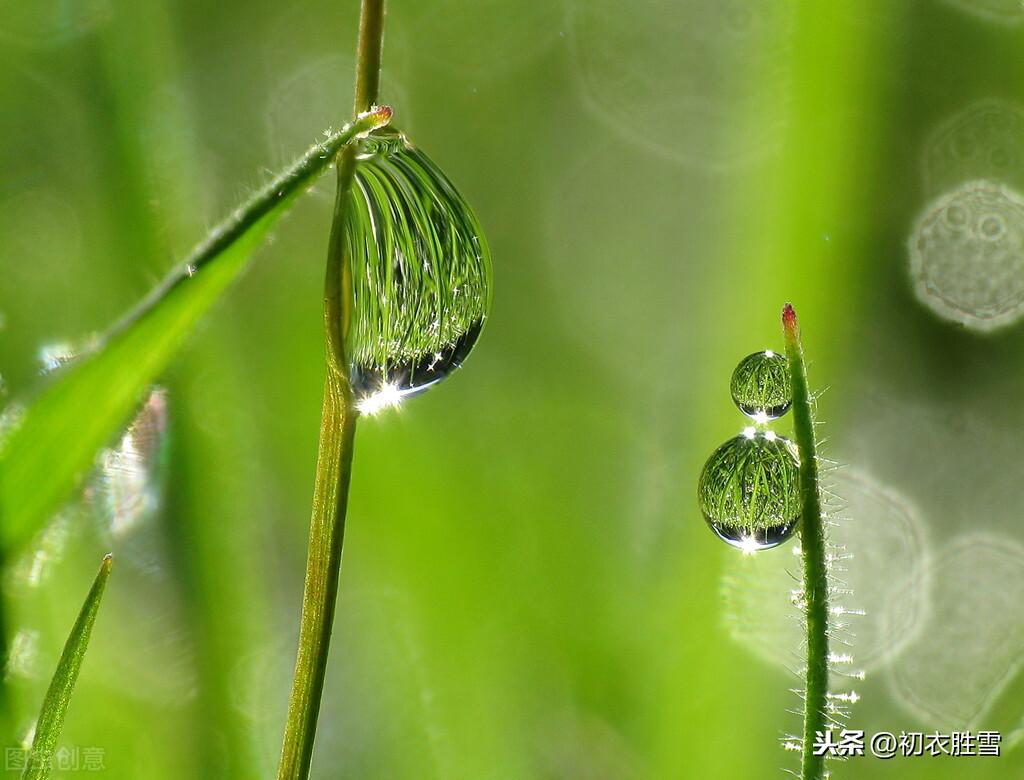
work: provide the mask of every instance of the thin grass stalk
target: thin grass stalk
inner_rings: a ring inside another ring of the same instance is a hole
[[[801,780],[822,780],[825,769],[825,754],[815,754],[816,734],[827,730],[827,704],[829,672],[828,604],[828,575],[818,462],[810,395],[797,315],[788,303],[783,310],[782,319],[793,394],[794,435],[800,454],[801,527],[801,549],[803,562],[804,605],[807,649],[801,768]]]
[[[305,780],[309,775],[337,598],[357,414],[350,384],[345,342],[351,319],[352,284],[350,263],[344,247],[345,212],[357,162],[355,147],[345,147],[337,161],[337,188],[325,277],[324,312],[326,347],[326,372],[316,475],[297,658],[277,780]],[[362,0],[358,49],[354,112],[357,117],[370,109],[377,98],[383,34],[384,0]]]

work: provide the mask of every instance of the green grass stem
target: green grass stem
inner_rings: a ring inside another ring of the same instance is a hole
[[[813,748],[817,732],[826,730],[828,721],[826,712],[829,678],[828,572],[826,560],[824,528],[814,427],[806,369],[796,312],[789,303],[783,309],[782,320],[793,393],[794,433],[800,457],[801,541],[807,650],[802,753],[800,780],[823,780],[825,755],[815,755]]]
[[[305,780],[309,773],[327,664],[338,589],[357,412],[354,405],[344,344],[351,321],[352,278],[345,248],[345,210],[357,163],[354,145],[343,150],[337,162],[337,188],[325,277],[324,310],[326,346],[326,372],[317,465],[297,656],[277,780]],[[368,111],[377,98],[383,34],[384,0],[362,0],[358,49],[354,112],[358,117]]]

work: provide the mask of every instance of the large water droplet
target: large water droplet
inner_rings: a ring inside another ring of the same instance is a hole
[[[751,428],[720,446],[706,462],[698,482],[698,499],[705,518],[712,530],[724,541],[746,552],[753,552],[777,546],[792,536],[800,519],[799,464],[794,443],[769,431],[761,433]]]
[[[1013,324],[1024,315],[1024,196],[1008,187],[989,181],[980,180],[965,183],[934,201],[916,223],[910,245],[910,270],[918,298],[941,318],[960,323],[976,331],[986,332]]]
[[[792,392],[790,374],[785,356],[770,350],[750,354],[740,361],[733,373],[730,386],[732,397],[738,408],[745,414],[760,422],[780,417],[788,410],[792,402]]]
[[[352,270],[354,314],[348,338],[352,385],[360,410],[369,414],[429,388],[457,369],[472,349],[480,333],[490,305],[491,267],[489,250],[476,216],[444,174],[399,132],[388,129],[365,140],[348,213],[347,244]]]

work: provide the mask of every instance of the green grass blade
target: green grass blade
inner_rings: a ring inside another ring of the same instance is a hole
[[[387,123],[392,113],[387,107],[366,114],[313,148],[215,228],[192,254],[126,316],[87,354],[70,365],[29,405],[20,426],[10,436],[0,455],[0,546],[9,551],[22,546],[71,493],[91,467],[95,454],[125,425],[146,387],[160,374],[193,327],[243,269],[270,229],[315,176],[331,164],[338,150],[353,139]]]
[[[36,727],[32,747],[28,754],[22,776],[23,780],[42,780],[49,775],[53,758],[64,723],[71,697],[78,677],[113,561],[112,556],[108,554],[103,560],[97,575],[68,638],[42,705]]]

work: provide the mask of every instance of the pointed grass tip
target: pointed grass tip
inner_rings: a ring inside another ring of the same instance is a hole
[[[782,313],[782,322],[786,338],[789,339],[797,339],[799,336],[799,329],[796,312],[791,303],[786,303],[783,308]]]
[[[113,552],[108,552],[103,558],[101,562],[101,568],[105,573],[109,573],[112,568],[114,557]]]

